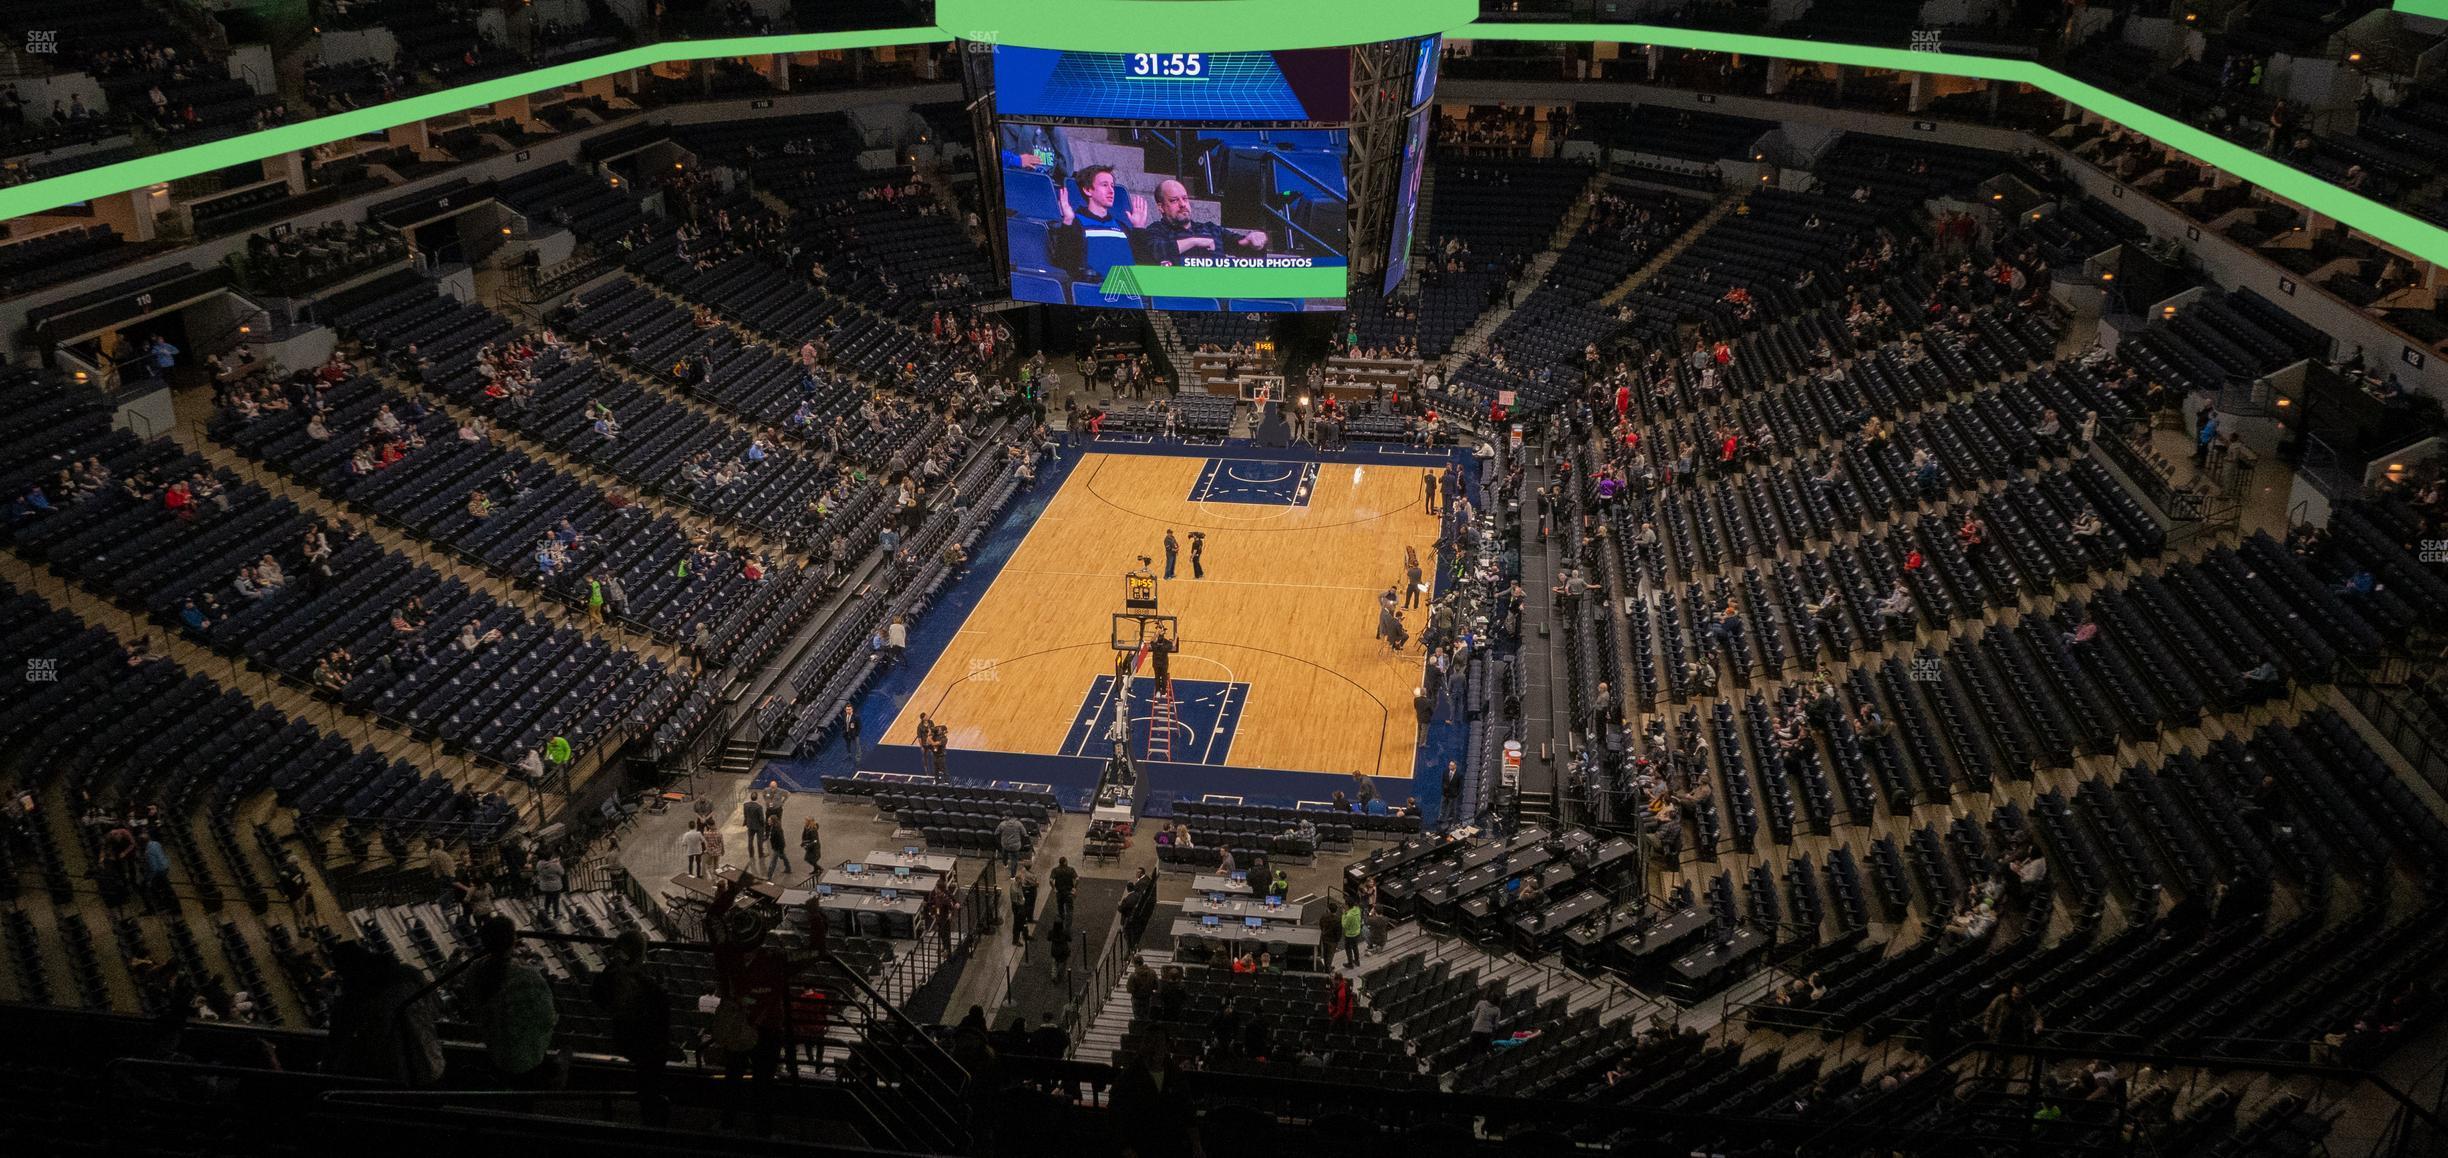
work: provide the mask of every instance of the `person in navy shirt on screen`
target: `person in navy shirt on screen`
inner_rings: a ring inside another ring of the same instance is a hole
[[[1070,171],[1068,138],[1060,127],[1009,123],[998,126],[999,149],[1003,167],[1045,172],[1057,179]]]
[[[1102,277],[1108,266],[1127,263],[1135,249],[1134,232],[1146,228],[1151,211],[1145,197],[1131,197],[1129,209],[1117,214],[1116,203],[1120,188],[1111,167],[1093,164],[1077,171],[1075,181],[1085,205],[1074,205],[1068,185],[1060,191],[1058,203],[1063,225],[1057,232],[1070,249],[1071,266],[1090,277]]]
[[[1227,248],[1238,248],[1251,253],[1264,253],[1268,238],[1263,231],[1229,229],[1217,224],[1193,221],[1191,197],[1181,181],[1168,178],[1157,185],[1155,199],[1158,219],[1142,231],[1139,238],[1147,262],[1172,265],[1185,256],[1223,256]]]

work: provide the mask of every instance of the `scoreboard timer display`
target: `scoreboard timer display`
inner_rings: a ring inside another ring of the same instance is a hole
[[[998,117],[1061,118],[1098,122],[1145,121],[1211,124],[1345,125],[1351,117],[1349,49],[1302,49],[1252,52],[1147,52],[1107,53],[999,45],[994,48],[994,108]]]
[[[1129,55],[1125,75],[1136,78],[1167,79],[1201,79],[1207,75],[1207,53],[1139,53]]]

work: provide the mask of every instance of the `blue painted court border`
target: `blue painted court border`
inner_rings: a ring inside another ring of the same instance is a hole
[[[968,571],[912,624],[903,661],[886,670],[857,699],[859,717],[867,723],[857,753],[836,733],[811,752],[770,761],[767,770],[779,782],[813,789],[826,776],[848,777],[861,770],[915,774],[921,769],[916,747],[877,731],[896,718],[1086,453],[1386,466],[1423,470],[1459,460],[1476,493],[1479,462],[1463,447],[1318,450],[1312,446],[1260,447],[1243,438],[1198,444],[1093,440],[1057,432],[1060,450],[1032,487],[1020,494],[979,543]],[[1238,797],[1252,804],[1290,806],[1350,788],[1330,773],[1174,763],[1144,764],[1143,815],[1169,816],[1172,801],[1214,794]],[[1086,811],[1103,770],[1103,759],[954,748],[948,756],[952,778],[961,783],[1030,782],[1048,784],[1064,808]],[[1468,724],[1459,718],[1431,725],[1416,753],[1410,782],[1406,786],[1378,776],[1381,794],[1394,801],[1416,795],[1430,821],[1435,819],[1442,765],[1465,754]],[[1452,578],[1441,565],[1435,575],[1435,590],[1442,595]],[[1106,641],[1076,645],[1107,648]]]

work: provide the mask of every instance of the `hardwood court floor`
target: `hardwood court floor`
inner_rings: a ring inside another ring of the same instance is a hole
[[[910,744],[920,711],[946,725],[951,748],[1057,755],[1098,676],[1112,673],[1111,614],[1122,609],[1122,575],[1145,553],[1162,575],[1165,529],[1184,539],[1176,578],[1160,584],[1160,612],[1178,616],[1183,646],[1171,661],[1174,678],[1248,685],[1225,766],[1409,777],[1418,736],[1412,694],[1421,681],[1420,610],[1404,614],[1414,640],[1398,655],[1375,637],[1377,596],[1401,579],[1406,544],[1432,566],[1438,521],[1422,511],[1420,468],[1325,464],[1306,505],[1191,501],[1206,459],[1091,453],[1080,463],[877,743]],[[1193,529],[1207,532],[1207,578],[1192,580],[1187,535]],[[1254,477],[1299,468],[1298,464],[1240,463]]]

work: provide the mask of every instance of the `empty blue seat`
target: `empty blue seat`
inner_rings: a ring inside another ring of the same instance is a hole
[[[1043,173],[1024,169],[1006,168],[1003,173],[1007,208],[1014,214],[1043,221],[1057,219],[1060,215],[1056,192],[1051,179]]]

